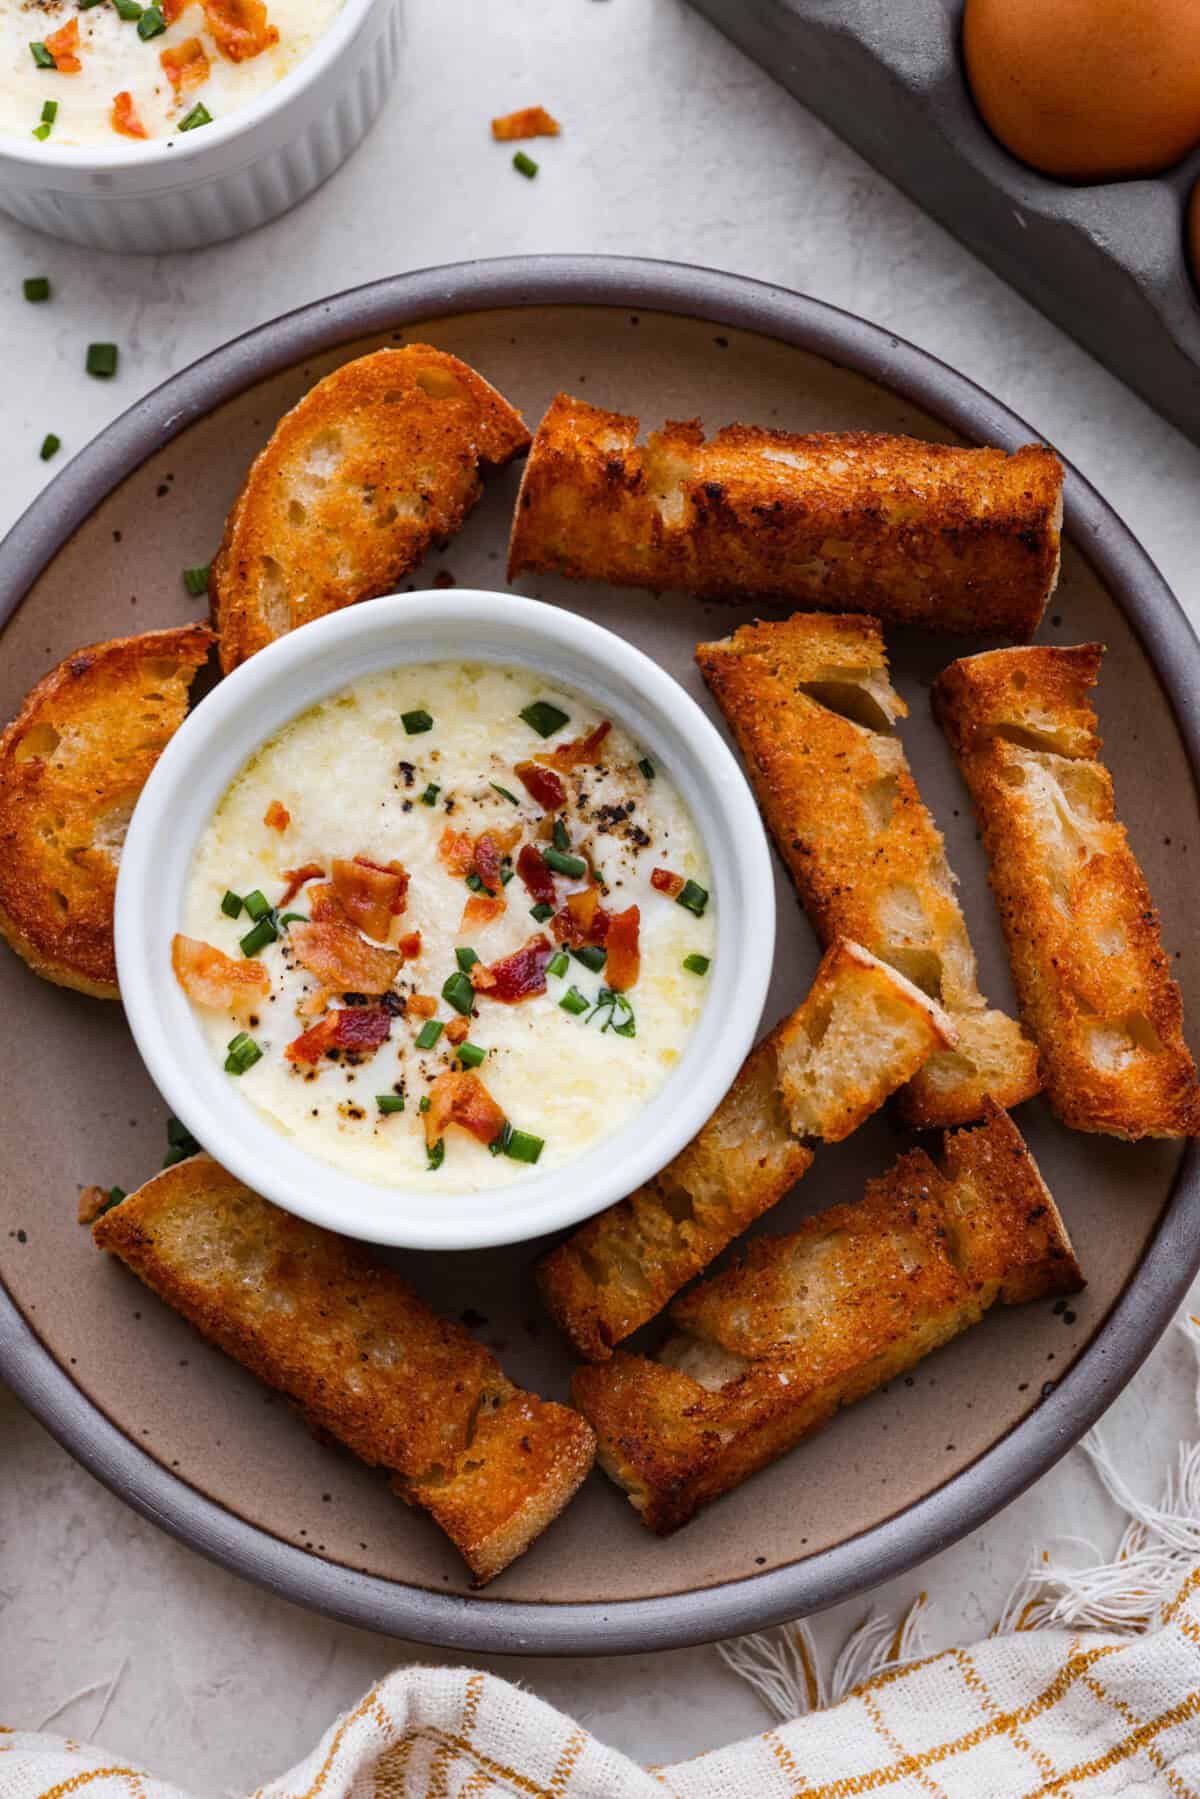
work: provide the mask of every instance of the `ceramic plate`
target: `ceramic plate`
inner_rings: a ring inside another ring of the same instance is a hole
[[[433,1526],[391,1497],[384,1478],[310,1438],[285,1405],[170,1314],[74,1224],[77,1188],[91,1182],[135,1187],[162,1159],[165,1112],[139,1064],[118,1008],[43,984],[6,952],[0,958],[4,1037],[0,1369],[61,1442],[137,1508],[203,1552],[305,1605],[411,1639],[487,1652],[641,1651],[712,1639],[824,1607],[896,1573],[979,1524],[1048,1467],[1108,1405],[1166,1325],[1200,1260],[1200,1198],[1193,1149],[1068,1134],[1034,1101],[1018,1117],[1069,1224],[1090,1283],[1080,1300],[997,1312],[664,1542],[643,1531],[619,1491],[598,1473],[535,1548],[482,1595],[471,1595],[461,1562]],[[426,339],[469,360],[535,422],[559,387],[657,423],[698,415],[711,427],[736,419],[791,429],[871,429],[1016,446],[1037,433],[938,361],[874,327],[808,299],[727,275],[652,263],[556,257],[467,265],[403,276],[315,305],[238,339],[137,404],[60,475],[0,547],[0,606],[10,612],[0,665],[0,717],[9,718],[33,680],[76,645],[198,616],[179,571],[209,559],[244,471],[282,411],[333,365],[380,344]],[[1107,641],[1098,705],[1118,794],[1176,955],[1194,905],[1200,649],[1154,567],[1099,497],[1073,472],[1068,476],[1064,573],[1041,632],[1043,642]],[[404,1272],[433,1303],[470,1324],[521,1383],[565,1397],[570,1359],[537,1306],[526,1245],[494,1252],[402,1256]],[[903,737],[921,788],[946,835],[990,999],[1012,1007],[1007,968],[973,824],[946,747],[928,715],[927,686],[963,643],[892,632],[896,682],[912,709]],[[525,590],[598,619],[650,652],[714,712],[691,664],[693,644],[749,618],[753,610],[544,580]],[[856,1197],[903,1145],[884,1116],[821,1156],[808,1181],[764,1222],[776,1231],[816,1208]],[[417,585],[500,586],[517,468],[496,479],[462,534],[419,571]],[[814,936],[779,874],[780,943],[765,1024],[800,1001],[818,960]],[[1175,963],[1193,1019],[1200,1017],[1200,966],[1195,955]]]

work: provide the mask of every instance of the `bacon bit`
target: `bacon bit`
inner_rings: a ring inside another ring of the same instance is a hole
[[[289,939],[298,961],[315,976],[321,986],[342,992],[381,994],[390,988],[404,961],[400,953],[370,944],[348,924],[319,921],[310,923],[297,923],[290,927]]]
[[[197,1004],[214,1008],[239,1010],[270,989],[269,977],[262,962],[254,959],[234,960],[215,947],[203,941],[176,934],[172,944],[172,966],[177,979],[190,999]]]
[[[437,1010],[437,1001],[434,996],[415,993],[408,998],[406,1011],[408,1016],[424,1019],[432,1018]]]
[[[551,930],[557,942],[579,947],[585,944],[601,945],[606,943],[610,924],[610,916],[599,903],[598,889],[593,886],[569,895],[564,906],[551,921]]]
[[[60,28],[46,37],[44,41],[46,47],[54,58],[57,71],[64,74],[79,73],[83,65],[77,53],[80,43],[79,26],[77,18],[72,18]]]
[[[199,37],[191,37],[178,45],[164,50],[160,54],[160,63],[177,97],[205,82],[211,73],[211,63]],[[167,0],[164,17],[168,25],[172,23],[171,0]],[[178,17],[183,8],[182,0],[175,0],[174,17]]]
[[[602,721],[584,738],[560,745],[540,760],[552,763],[556,768],[569,772],[579,765],[597,761],[599,748],[611,730],[610,721]]]
[[[677,897],[686,884],[684,878],[664,868],[656,868],[651,872],[650,880],[652,887],[671,898]]]
[[[485,926],[492,922],[506,910],[506,903],[503,897],[496,895],[471,894],[466,903],[459,928],[459,936]]]
[[[185,10],[191,0],[160,0],[160,9],[163,13],[165,22],[168,26],[176,22]]]
[[[271,800],[263,819],[264,825],[282,832],[289,827],[291,820],[289,811],[277,800]]]
[[[497,895],[501,887],[501,854],[499,846],[490,832],[485,831],[476,838],[474,848],[474,868],[484,886]]]
[[[560,134],[561,126],[542,106],[531,106],[493,119],[491,126],[493,139],[497,141],[514,141],[545,136],[556,136]]]
[[[525,844],[517,856],[517,872],[526,888],[536,903],[553,905],[557,896],[553,875],[538,849],[533,844]]]
[[[110,1190],[96,1185],[90,1185],[81,1190],[78,1203],[77,1222],[82,1225],[90,1225],[109,1205],[112,1195]]]
[[[475,979],[476,969],[472,969],[473,985],[493,998],[504,1003],[518,1003],[546,990],[545,970],[553,951],[553,944],[540,932],[517,951],[491,965],[486,972],[490,979],[485,987]]]
[[[481,962],[476,962],[470,970],[470,978],[476,991],[487,992],[496,985],[496,981],[490,970]]]
[[[448,825],[443,830],[438,846],[438,855],[448,873],[461,878],[471,872],[475,858],[475,846],[469,834],[457,832]]]
[[[506,1121],[504,1113],[474,1071],[447,1071],[436,1077],[428,1090],[429,1106],[425,1114],[425,1141],[430,1148],[443,1137],[447,1126],[455,1124],[488,1145],[502,1132]]]
[[[469,1033],[470,1025],[468,1018],[457,1016],[446,1023],[444,1033],[448,1042],[456,1046],[465,1041]]]
[[[295,1008],[296,1016],[303,1018],[318,1017],[325,1011],[334,995],[335,989],[319,988],[298,1003]]]
[[[400,938],[397,944],[397,948],[407,961],[414,960],[420,956],[422,947],[422,939],[420,931],[414,931]]]
[[[374,1053],[389,1036],[392,1017],[384,1007],[355,1007],[333,1011],[286,1047],[285,1055],[288,1062],[315,1064],[331,1048],[362,1054]]]
[[[393,918],[405,910],[409,876],[403,865],[395,861],[387,865],[376,864],[361,855],[351,860],[335,859],[332,863],[332,886],[348,918],[370,937],[383,941],[387,939]]]
[[[228,60],[237,63],[250,59],[273,47],[279,40],[278,30],[269,24],[265,0],[202,0],[206,21],[220,51]]]
[[[149,136],[136,111],[132,95],[127,89],[115,95],[111,111],[110,120],[113,129],[118,133],[134,139],[145,139]]]
[[[298,868],[281,870],[281,875],[287,884],[279,902],[279,910],[287,907],[295,898],[299,891],[308,881],[323,877],[325,872],[323,867],[315,863],[307,863]]]
[[[312,922],[349,924],[348,916],[332,885],[326,883],[311,889],[307,897],[311,917]]]
[[[544,812],[559,812],[567,802],[567,791],[552,768],[543,768],[541,762],[518,762],[514,773],[531,800],[535,800]]]
[[[640,947],[639,943],[640,909],[636,904],[611,917],[607,934],[607,956],[604,979],[609,988],[617,992],[626,992],[636,984],[640,970]]]

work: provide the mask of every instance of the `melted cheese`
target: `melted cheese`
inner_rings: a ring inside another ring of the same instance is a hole
[[[293,721],[258,751],[229,788],[195,850],[180,929],[235,956],[250,921],[221,913],[222,895],[260,889],[273,904],[282,896],[282,869],[362,855],[382,864],[399,859],[411,876],[406,910],[393,926],[392,940],[419,929],[422,955],[401,972],[396,991],[437,996],[441,1021],[457,1016],[440,996],[461,944],[490,964],[548,928],[530,917],[532,898],[517,875],[505,886],[506,911],[465,937],[459,927],[470,889],[439,860],[438,843],[447,825],[470,834],[522,825],[521,842],[538,842],[542,814],[514,773],[514,764],[586,735],[603,717],[581,694],[550,688],[527,670],[444,662],[412,667],[361,680]],[[662,866],[711,890],[712,880],[699,831],[665,769],[648,779],[639,766],[643,753],[615,721],[598,762],[564,777],[572,850],[586,852],[608,889],[602,902],[610,912],[640,906],[641,971],[629,996],[637,1022],[633,1039],[602,1030],[603,1016],[572,1016],[558,1002],[572,985],[593,1003],[605,979],[573,959],[564,977],[548,976],[547,992],[511,1006],[478,994],[469,1039],[488,1052],[478,1074],[513,1126],[545,1140],[537,1171],[559,1168],[632,1119],[656,1093],[678,1061],[704,1003],[708,980],[683,968],[685,956],[713,954],[715,901],[698,918],[650,885],[651,870]],[[306,1026],[294,1010],[316,985],[279,942],[261,953],[273,986],[250,1031],[265,1054],[230,1086],[305,1150],[362,1179],[393,1187],[429,1184],[430,1194],[503,1186],[533,1171],[450,1127],[441,1169],[428,1171],[420,1098],[454,1053],[443,1037],[429,1053],[414,1048],[421,1020],[398,1017],[383,1048],[354,1068],[324,1059],[312,1075],[287,1063],[283,1051]],[[536,699],[550,700],[570,716],[558,735],[544,743],[518,715]],[[223,1063],[228,1042],[246,1021],[197,1008],[213,1055]],[[419,708],[433,715],[434,727],[421,735],[406,736],[400,715]],[[380,1115],[376,1095],[404,1089],[405,1112]],[[291,815],[282,834],[262,821],[275,800]],[[585,883],[559,876],[559,903]],[[420,800],[431,783],[440,789],[433,807]],[[519,797],[517,806],[494,789],[493,781]],[[303,889],[292,905],[306,912]]]

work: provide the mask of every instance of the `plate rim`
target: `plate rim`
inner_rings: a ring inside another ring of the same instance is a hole
[[[1166,1328],[1200,1265],[1200,1150],[1188,1143],[1154,1237],[1098,1333],[1046,1399],[972,1463],[921,1499],[846,1541],[781,1568],[650,1599],[557,1603],[445,1594],[360,1572],[287,1543],[200,1493],[124,1435],[57,1364],[0,1281],[0,1372],[30,1411],[79,1462],[135,1510],[210,1559],[279,1595],[340,1621],[438,1648],[493,1654],[561,1655],[639,1653],[698,1645],[817,1612],[902,1573],[983,1524],[1048,1470],[1113,1402]],[[29,506],[0,545],[0,630],[53,557],[111,489],[165,443],[251,384],[360,337],[465,313],[545,305],[576,305],[673,314],[775,339],[849,369],[895,392],[971,440],[1016,447],[1040,436],[1009,408],[939,359],[887,329],[806,294],[706,267],[631,257],[567,254],[474,260],[411,271],[344,291],[266,322],[211,352],[140,399],[89,443]],[[1173,708],[1194,780],[1200,780],[1200,645],[1174,595],[1141,545],[1097,491],[1065,460],[1064,531],[1114,592]]]

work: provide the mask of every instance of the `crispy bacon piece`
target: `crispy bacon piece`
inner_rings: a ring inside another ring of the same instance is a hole
[[[478,963],[472,970],[473,985],[489,997],[504,1003],[518,1003],[546,990],[546,967],[553,953],[553,944],[540,932],[528,941],[521,949],[492,964],[486,969],[484,983],[477,979]]]
[[[175,934],[172,944],[172,966],[177,979],[190,999],[197,1004],[214,1008],[239,1010],[270,991],[270,980],[262,962],[252,959],[235,960],[206,942]]]
[[[252,58],[273,47],[279,40],[278,30],[270,24],[264,0],[202,0],[206,20],[219,50],[228,60],[238,63]]]
[[[464,908],[459,928],[459,936],[476,929],[484,927],[506,911],[506,903],[503,897],[498,895],[472,894],[468,899]]]
[[[300,890],[308,881],[323,877],[325,872],[322,866],[315,863],[307,863],[295,869],[285,869],[280,872],[287,885],[278,903],[281,911],[293,901]]]
[[[500,847],[492,833],[485,830],[474,841],[474,869],[485,887],[493,894],[499,895],[502,886],[501,877],[502,856]]]
[[[565,905],[550,922],[552,934],[557,942],[566,944],[570,947],[579,947],[585,944],[602,945],[606,943],[610,924],[610,915],[599,903],[599,890],[592,885],[568,896]]]
[[[290,927],[289,938],[298,962],[315,976],[321,987],[343,992],[381,994],[391,987],[403,963],[403,957],[397,952],[370,944],[349,925],[337,922],[314,921],[310,923],[296,923]]]
[[[485,1144],[491,1143],[503,1130],[506,1120],[504,1114],[474,1071],[446,1071],[435,1078],[428,1091],[429,1106],[424,1116],[426,1143],[430,1148],[443,1136],[448,1125],[457,1125]]]
[[[447,1041],[454,1045],[460,1044],[466,1040],[470,1029],[470,1022],[466,1017],[456,1016],[447,1022],[445,1026],[445,1034]]]
[[[448,824],[443,830],[438,846],[438,856],[450,875],[464,878],[473,869],[475,858],[475,846],[469,834],[456,831]]]
[[[331,1012],[287,1046],[285,1055],[288,1062],[314,1064],[331,1049],[364,1055],[373,1054],[388,1037],[391,1026],[391,1015],[384,1007],[354,1007]]]
[[[196,87],[203,85],[210,75],[211,63],[199,37],[191,37],[177,45],[163,50],[160,54],[160,63],[177,97]],[[182,11],[182,4],[177,0],[175,17]],[[169,25],[172,21],[164,8],[164,17]]]
[[[535,761],[526,761],[515,765],[515,773],[535,802],[546,812],[556,812],[564,806],[566,799],[566,791],[560,778],[554,771]]]
[[[561,126],[546,109],[540,105],[520,109],[492,120],[491,129],[493,138],[498,141],[514,141],[544,136],[555,136],[560,134]]]
[[[634,905],[612,916],[609,922],[606,941],[607,959],[605,966],[605,983],[616,992],[626,992],[636,984],[640,970],[640,908]]]
[[[79,73],[83,65],[77,53],[80,43],[78,18],[72,18],[57,30],[47,36],[44,41],[46,47],[54,58],[57,71],[64,74]]]
[[[536,903],[553,905],[557,896],[553,875],[538,849],[530,843],[522,846],[517,858],[517,872],[526,888]]]
[[[417,1018],[426,1019],[433,1017],[437,1009],[437,1002],[436,997],[418,993],[414,993],[409,997],[406,1010],[408,1016]]]
[[[652,887],[671,898],[677,897],[686,884],[684,878],[662,867],[653,869],[650,879]]]
[[[420,931],[414,931],[403,936],[399,939],[396,947],[407,961],[416,959],[420,956],[422,947],[422,939]]]
[[[168,26],[176,22],[186,9],[191,0],[160,0],[160,9]]]
[[[483,962],[475,962],[470,971],[470,978],[475,989],[480,992],[486,992],[496,985],[495,977]]]
[[[595,762],[601,745],[611,730],[611,723],[605,719],[583,738],[560,745],[540,760],[552,763],[555,768],[568,772],[580,765]]]
[[[118,133],[134,139],[146,139],[148,134],[136,111],[131,92],[124,89],[114,97],[110,118],[112,128]]]
[[[332,863],[332,884],[337,897],[350,920],[369,936],[378,940],[386,940],[390,931],[392,918],[402,913],[406,905],[409,876],[403,865],[395,861],[385,865],[378,864],[361,855],[352,860],[334,859]]]
[[[307,895],[311,921],[325,923],[332,922],[349,924],[348,916],[332,885],[327,882],[312,888]]]
[[[272,828],[281,832],[287,829],[291,822],[290,813],[278,800],[272,800],[269,805],[264,816],[263,822],[267,827]]]

